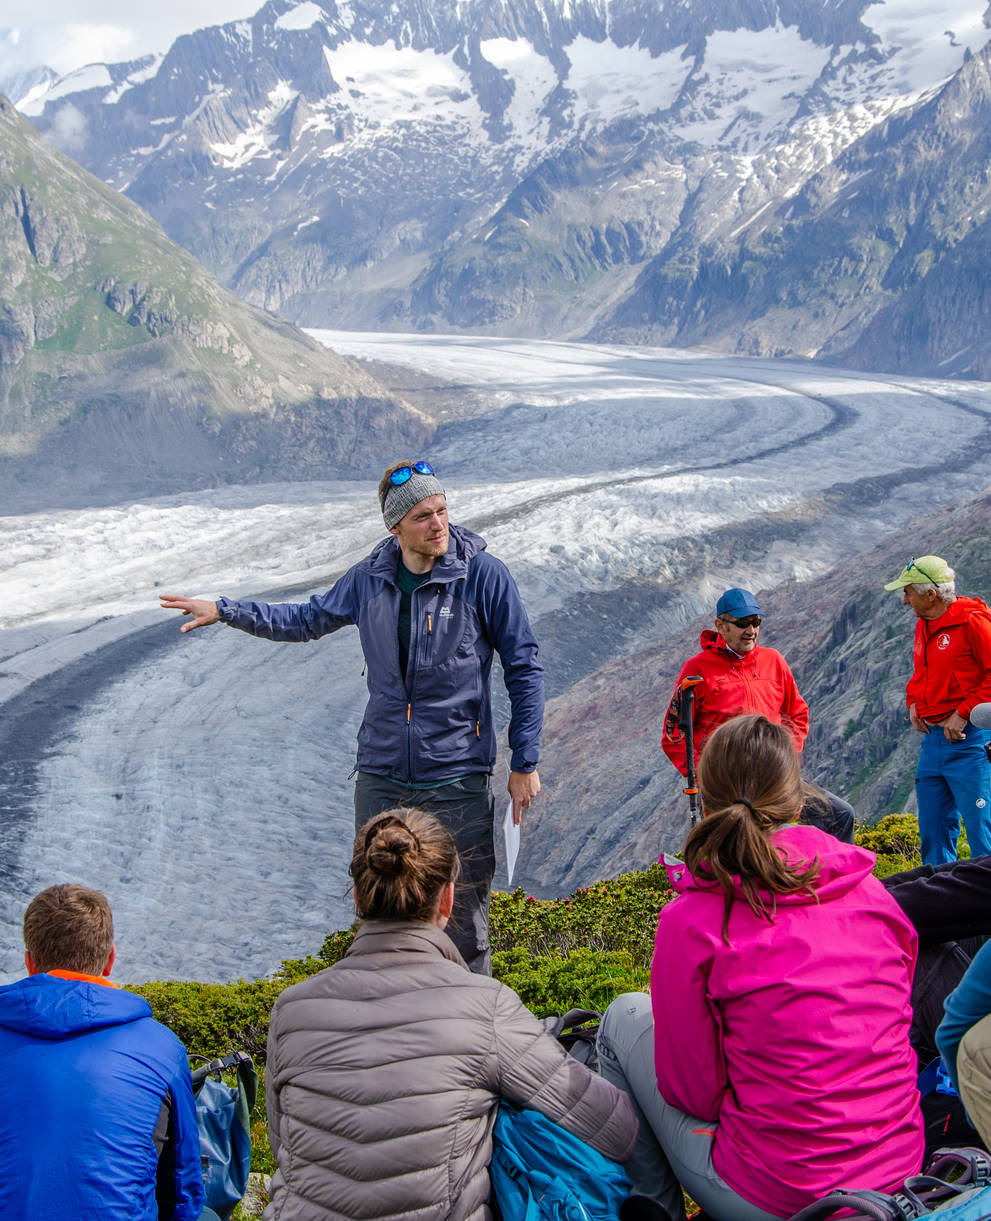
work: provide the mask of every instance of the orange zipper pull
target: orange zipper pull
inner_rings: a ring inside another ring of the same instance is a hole
[[[407,723],[409,724],[411,717],[411,703],[408,703],[407,712]]]
[[[432,617],[430,613],[428,613],[428,633],[432,635]]]
[[[480,722],[476,721],[476,737],[480,739]]]

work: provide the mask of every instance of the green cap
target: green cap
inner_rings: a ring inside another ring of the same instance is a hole
[[[955,572],[940,556],[927,555],[909,561],[896,578],[885,584],[884,589],[890,591],[901,589],[911,584],[927,584],[938,585],[954,581]]]

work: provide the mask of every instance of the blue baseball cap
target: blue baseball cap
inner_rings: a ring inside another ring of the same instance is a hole
[[[725,591],[718,600],[716,606],[716,617],[742,618],[762,613],[754,595],[750,591],[735,587]]]

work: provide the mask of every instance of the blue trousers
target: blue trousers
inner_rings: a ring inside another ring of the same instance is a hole
[[[984,747],[991,738],[991,732],[968,724],[963,742],[948,742],[941,728],[933,727],[922,741],[915,781],[923,862],[929,866],[956,861],[961,819],[966,830],[972,857],[991,855],[991,768]]]

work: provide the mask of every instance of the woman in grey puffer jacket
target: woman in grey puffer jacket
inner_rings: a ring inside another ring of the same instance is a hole
[[[638,1126],[629,1097],[567,1055],[508,986],[470,971],[443,930],[451,913],[458,862],[452,838],[434,817],[419,810],[394,810],[373,818],[359,833],[351,866],[357,911],[364,920],[347,955],[333,967],[284,991],[274,1005],[269,1033],[266,1090],[269,1134],[278,1169],[272,1180],[272,1202],[264,1215],[272,1221],[371,1221],[491,1221],[489,1165],[498,1099],[536,1108],[611,1158],[624,1161],[632,1152]]]

